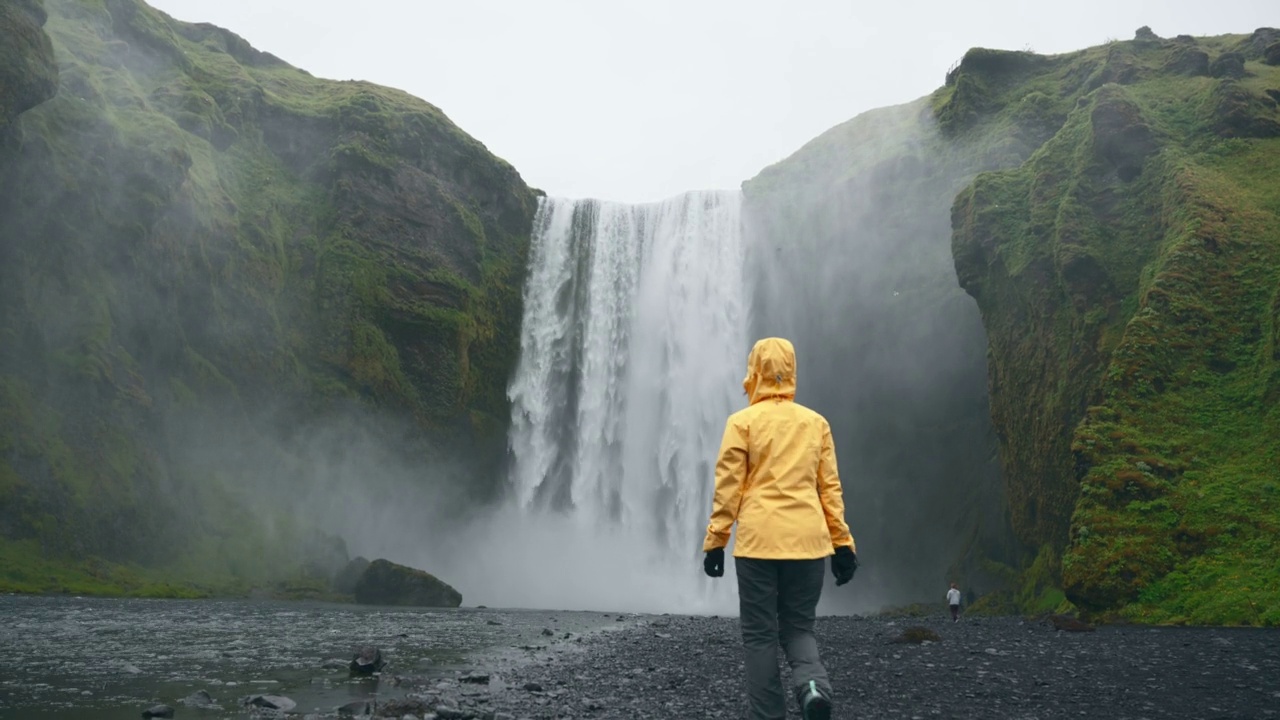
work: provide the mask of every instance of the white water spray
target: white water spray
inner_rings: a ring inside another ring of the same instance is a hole
[[[733,599],[732,575],[712,583],[700,574],[701,543],[710,507],[716,454],[727,415],[744,405],[741,386],[749,344],[739,192],[692,192],[660,203],[637,205],[544,198],[535,221],[521,340],[521,358],[509,390],[513,411],[510,442],[513,459],[511,481],[529,543],[541,545],[547,580],[560,588],[525,588],[543,599],[532,602],[569,609],[583,606],[582,598],[602,595],[578,586],[586,583],[608,586],[608,597],[654,609],[694,612],[723,607]],[[580,575],[550,569],[599,555],[599,564],[580,568]]]

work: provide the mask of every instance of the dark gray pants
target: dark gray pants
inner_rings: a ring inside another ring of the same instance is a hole
[[[745,652],[745,668],[750,720],[786,720],[786,702],[781,683],[777,649],[780,644],[792,671],[793,681],[797,687],[807,686],[811,679],[825,695],[832,697],[827,672],[821,663],[813,630],[816,608],[823,587],[825,560],[767,560],[748,558],[735,558],[740,606],[740,620]]]

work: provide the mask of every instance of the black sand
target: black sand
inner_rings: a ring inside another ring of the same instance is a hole
[[[836,718],[1280,718],[1280,631],[1257,629],[1100,627],[1094,632],[1060,632],[1047,622],[1010,618],[964,618],[958,625],[940,617],[900,620],[835,617],[818,619],[819,640],[836,696]],[[380,715],[436,712],[441,717],[546,718],[741,718],[745,713],[737,619],[662,617],[641,620],[626,629],[562,643],[575,651],[551,653],[539,662],[496,669],[490,682],[434,681],[409,697],[410,707],[379,707]],[[912,625],[933,629],[941,640],[916,645],[890,642]]]

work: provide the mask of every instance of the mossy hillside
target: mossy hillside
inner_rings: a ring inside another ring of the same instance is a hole
[[[1083,476],[1063,571],[1068,591],[1077,603],[1098,610],[1119,610],[1125,617],[1160,622],[1280,624],[1280,564],[1276,560],[1280,513],[1280,414],[1280,355],[1275,348],[1280,326],[1280,193],[1271,174],[1280,164],[1280,136],[1273,139],[1233,140],[1179,161],[1166,196],[1164,247],[1143,288],[1141,302],[1103,378],[1100,399],[1073,434],[1073,450]]]
[[[500,444],[506,415],[505,384],[518,348],[519,292],[534,196],[515,173],[428,104],[389,88],[316,79],[212,26],[180,24],[136,1],[49,2],[48,30],[61,69],[57,97],[23,115],[0,140],[0,393],[0,448],[0,533],[32,541],[50,558],[97,554],[112,560],[173,568],[199,555],[208,563],[240,555],[258,567],[228,569],[228,578],[261,576],[266,562],[259,553],[233,551],[216,538],[271,539],[247,518],[237,476],[217,480],[184,459],[191,438],[176,431],[192,415],[211,415],[254,436],[322,424],[354,403],[372,413],[401,416],[428,436],[465,450]],[[225,512],[211,518],[200,493],[225,485]]]
[[[55,93],[58,81],[57,66],[51,44],[42,27],[47,17],[41,0],[12,0],[0,6],[0,131],[20,114],[46,100]]]
[[[1266,500],[1276,480],[1273,461],[1280,438],[1273,413],[1264,401],[1275,368],[1265,344],[1275,324],[1275,199],[1265,178],[1277,168],[1274,145],[1280,133],[1273,90],[1280,85],[1276,70],[1258,61],[1274,30],[1246,36],[1165,41],[1150,36],[1080,53],[1057,79],[1062,105],[1069,108],[1060,131],[1024,164],[1013,170],[983,174],[956,201],[954,212],[956,266],[962,283],[980,302],[991,348],[991,395],[1016,529],[1024,540],[1048,545],[1061,560],[1068,598],[1088,611],[1121,610],[1127,617],[1159,621],[1275,623],[1264,609],[1276,570],[1264,546],[1274,534],[1276,511]],[[1228,534],[1199,519],[1227,507],[1237,512]]]

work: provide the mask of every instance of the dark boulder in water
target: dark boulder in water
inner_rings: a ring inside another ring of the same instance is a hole
[[[385,667],[386,663],[382,657],[379,649],[372,646],[364,646],[353,658],[349,666],[350,670],[354,673],[367,675],[379,672]]]
[[[242,698],[241,703],[244,707],[253,707],[284,712],[292,711],[297,706],[296,702],[289,698],[283,696],[273,695],[253,695]]]
[[[200,690],[178,701],[188,707],[192,707],[200,709],[220,709],[220,707],[208,692],[204,690]]]
[[[458,607],[462,601],[462,596],[457,590],[427,572],[393,563],[384,559],[374,560],[364,571],[354,587],[355,600],[361,604],[439,607]]]
[[[167,705],[160,704],[152,707],[142,712],[142,718],[174,718],[174,709]]]

